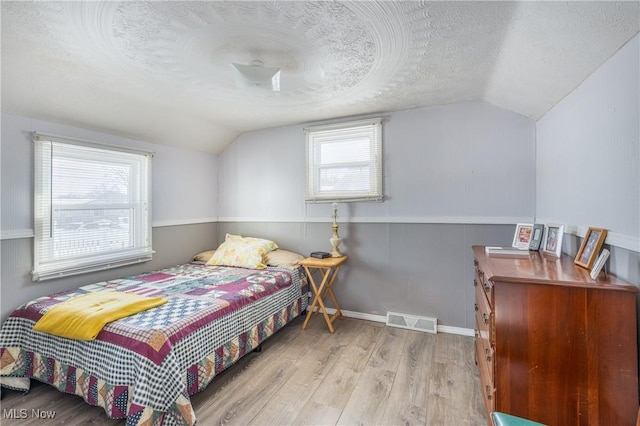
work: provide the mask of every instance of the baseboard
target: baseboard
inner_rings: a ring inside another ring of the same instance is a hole
[[[342,310],[343,315],[346,317],[371,321],[385,323],[386,325],[386,316],[356,312],[352,311]],[[328,313],[332,314],[336,312],[334,308],[327,308]]]
[[[471,337],[475,337],[475,330],[473,329],[464,328],[451,326],[442,325],[438,325],[438,332],[466,336]]]
[[[364,320],[372,321],[381,323],[386,324],[386,316],[356,312],[352,311],[342,310],[342,312],[345,317]],[[443,333],[474,337],[476,332],[472,329],[443,325],[438,325],[438,332]],[[330,314],[336,313],[334,308],[327,308],[327,312]]]

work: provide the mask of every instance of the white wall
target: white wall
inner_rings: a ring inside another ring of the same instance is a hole
[[[341,249],[350,256],[334,289],[343,309],[363,314],[385,316],[387,311],[438,317],[440,325],[473,329],[474,324],[471,244],[510,245],[516,222],[533,220],[534,209],[534,158],[535,126],[532,120],[483,102],[472,102],[383,114],[384,202],[341,203],[339,207],[340,234],[343,238]],[[305,143],[302,125],[277,128],[243,134],[220,155],[219,195],[220,233],[231,232],[274,239],[283,247],[306,254],[318,250],[329,251],[331,204],[305,204]]]
[[[609,272],[640,287],[640,35],[636,35],[571,93],[537,122],[536,216],[540,222],[564,223],[568,230],[563,243],[563,251],[574,257],[588,226],[608,229],[605,245],[612,252],[607,267]]]
[[[339,213],[343,220],[397,222],[509,223],[515,220],[532,219],[534,210],[534,122],[521,116],[483,102],[473,102],[403,111],[383,115],[384,203],[365,202],[343,205]],[[330,218],[330,204],[305,204],[305,143],[302,126],[288,126],[243,134],[221,154],[219,184],[219,216],[227,220],[245,219],[298,221]]]
[[[214,155],[185,150],[106,134],[10,114],[3,113],[1,117],[2,124],[0,142],[0,273],[0,313],[3,319],[17,306],[32,298],[77,287],[81,285],[181,263],[189,260],[192,255],[217,243],[217,190],[218,158]],[[33,131],[48,133],[147,150],[155,152],[152,167],[152,208],[154,260],[147,263],[95,273],[37,283],[31,281],[33,234],[33,146],[30,138]]]
[[[2,203],[0,213],[0,230],[3,238],[32,232],[33,222],[33,146],[30,134],[35,131],[146,150],[154,152],[152,185],[153,189],[152,198],[153,202],[152,219],[155,226],[173,224],[215,221],[217,214],[217,157],[213,155],[135,140],[10,114],[2,113],[2,125],[0,139],[2,169],[1,174]]]
[[[570,231],[582,236],[588,226],[605,228],[609,230],[607,242],[636,252],[640,251],[640,77],[639,67],[640,36],[637,35],[563,100],[537,122],[536,217],[543,221],[563,223],[569,226]]]

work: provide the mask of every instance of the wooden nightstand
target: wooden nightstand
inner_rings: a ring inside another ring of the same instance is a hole
[[[299,262],[304,268],[307,274],[315,296],[309,309],[305,320],[302,326],[305,329],[310,319],[312,314],[321,312],[326,322],[330,332],[334,333],[333,321],[337,318],[344,319],[343,315],[337,300],[333,292],[332,287],[342,264],[347,260],[348,256],[344,256],[336,258],[327,258],[321,259],[309,257]],[[330,318],[323,303],[327,296],[330,296],[335,307],[336,311]],[[322,280],[318,286],[313,275],[314,271],[320,271]]]

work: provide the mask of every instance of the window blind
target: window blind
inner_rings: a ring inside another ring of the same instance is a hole
[[[73,139],[34,133],[35,152],[34,165],[35,177],[34,200],[34,256],[33,279],[37,281],[99,270],[152,260],[151,217],[151,165],[152,153],[132,150]]]
[[[343,201],[372,200],[380,201],[383,197],[382,190],[382,152],[381,119],[377,118],[322,126],[316,126],[305,129],[307,152],[307,180],[306,201],[326,201],[339,200]]]

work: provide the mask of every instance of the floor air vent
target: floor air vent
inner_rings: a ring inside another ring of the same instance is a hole
[[[437,318],[415,316],[406,314],[389,312],[387,314],[386,325],[401,328],[432,333],[437,333]]]

